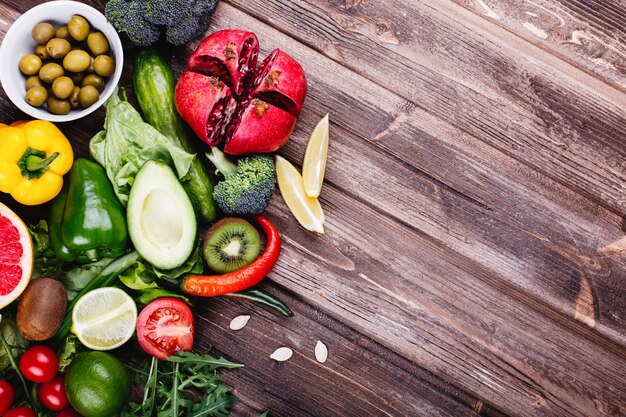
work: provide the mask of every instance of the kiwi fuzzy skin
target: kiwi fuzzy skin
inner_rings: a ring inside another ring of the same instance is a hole
[[[59,281],[53,278],[44,276],[31,281],[21,297],[18,305],[17,316],[17,324],[20,331],[26,339],[33,341],[43,341],[49,339],[54,336],[59,328],[67,310],[67,292],[64,285]]]
[[[209,228],[205,235],[203,250],[203,255],[207,266],[216,272],[221,273],[225,273],[232,272],[253,262],[259,256],[260,250],[260,237],[258,232],[254,226],[244,219],[235,217],[227,217],[217,222]],[[251,241],[247,244],[257,245],[259,249],[254,252],[254,256],[249,259],[240,261],[235,264],[229,263],[221,259],[212,259],[211,252],[216,257],[220,256],[215,250],[210,243],[212,239],[221,233],[228,233],[231,228],[230,226],[240,226],[247,232],[246,237]]]

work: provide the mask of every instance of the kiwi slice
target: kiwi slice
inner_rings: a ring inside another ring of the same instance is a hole
[[[204,243],[203,254],[206,262],[209,268],[218,273],[226,273],[235,271],[251,263],[259,256],[260,250],[260,237],[255,227],[244,219],[232,217],[221,219],[216,223],[207,231]]]

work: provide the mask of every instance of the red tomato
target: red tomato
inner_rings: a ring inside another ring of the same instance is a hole
[[[42,384],[38,387],[38,396],[39,400],[43,406],[52,411],[60,411],[66,409],[69,405],[69,401],[65,390],[63,376],[57,376],[50,381]]]
[[[160,298],[149,303],[139,314],[137,322],[137,336],[139,343],[146,353],[163,360],[180,350],[188,351],[192,349],[194,337],[194,318],[190,309],[183,301],[173,298]]]
[[[20,406],[12,409],[5,413],[2,417],[36,417],[34,411],[30,408],[26,406]]]
[[[44,383],[50,381],[56,376],[59,364],[58,358],[54,351],[45,345],[34,345],[27,350],[21,357],[19,366],[21,371],[25,378],[32,382],[39,383]]]
[[[13,404],[14,398],[14,390],[11,384],[4,380],[0,380],[0,415],[4,414]]]
[[[71,407],[65,409],[59,413],[58,413],[56,417],[82,417],[82,415],[77,412],[72,408]]]

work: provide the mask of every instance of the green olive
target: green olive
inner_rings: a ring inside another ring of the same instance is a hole
[[[79,98],[79,94],[81,89],[80,87],[75,86],[72,93],[68,99],[70,104],[71,108],[74,109],[78,108],[80,104]]]
[[[70,77],[74,84],[75,85],[80,85],[82,82],[85,76],[85,72],[80,72],[76,73],[74,72],[70,72],[66,75],[69,77]]]
[[[93,72],[92,74],[90,74],[86,75],[81,84],[82,88],[90,85],[94,87],[101,93],[104,88],[104,79]]]
[[[99,55],[106,54],[109,50],[109,44],[107,38],[100,32],[93,32],[88,35],[87,40],[87,44],[89,49],[93,55]]]
[[[63,67],[69,71],[76,72],[81,72],[86,70],[89,66],[91,58],[87,52],[82,50],[75,50],[68,53],[63,60]]]
[[[62,76],[56,79],[55,79],[52,85],[52,89],[53,93],[57,98],[64,99],[68,98],[72,93],[74,88],[74,84],[70,77]]]
[[[54,37],[55,33],[54,27],[49,23],[45,22],[41,22],[34,26],[31,33],[32,34],[32,38],[36,43],[40,44],[44,44]]]
[[[33,87],[38,86],[43,86],[43,84],[38,75],[32,75],[27,78],[25,85],[25,87],[27,91]]]
[[[56,38],[61,38],[63,39],[70,40],[70,35],[68,30],[67,25],[62,25],[64,26],[61,26],[56,30],[55,35]]]
[[[41,58],[39,59],[45,60],[50,58],[46,46],[46,45],[41,44],[43,45],[38,45],[35,49],[35,54]]]
[[[28,104],[35,107],[40,107],[45,103],[48,98],[48,92],[46,88],[42,86],[35,86],[31,88],[26,92],[25,98]]]
[[[74,39],[78,41],[82,41],[86,39],[90,31],[90,26],[87,20],[83,17],[78,15],[74,15],[68,22],[67,26],[70,36]]]
[[[94,72],[94,65],[93,67],[94,61],[94,57],[92,56],[90,56],[90,63],[87,69],[86,68],[86,73],[88,73],[89,74]]]
[[[60,99],[53,96],[50,96],[47,101],[48,109],[51,112],[58,115],[64,115],[69,113],[71,108],[69,101],[64,99]]]
[[[30,54],[24,56],[20,59],[19,68],[22,73],[26,75],[32,75],[37,74],[42,66],[42,62],[40,58],[36,55]]]
[[[95,73],[101,76],[106,77],[110,76],[115,70],[115,65],[114,61],[110,56],[106,55],[99,55],[94,59],[94,63],[93,65]]]
[[[69,41],[65,39],[59,38],[53,38],[46,44],[46,48],[49,56],[55,59],[59,59],[65,57],[71,49],[71,45]]]
[[[79,101],[82,106],[86,108],[89,107],[99,100],[99,92],[94,86],[89,85],[82,88],[79,93]]]
[[[55,63],[47,63],[40,68],[39,74],[39,78],[45,83],[50,84],[57,78],[64,75],[64,69],[59,64]]]

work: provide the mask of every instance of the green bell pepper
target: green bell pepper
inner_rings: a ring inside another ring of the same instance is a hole
[[[92,262],[104,258],[115,258],[123,254],[128,246],[128,235],[125,212],[115,193],[104,168],[94,162],[84,159],[77,159],[71,169],[69,183],[55,199],[52,205],[49,226],[49,233],[51,246],[57,257],[65,262]]]

